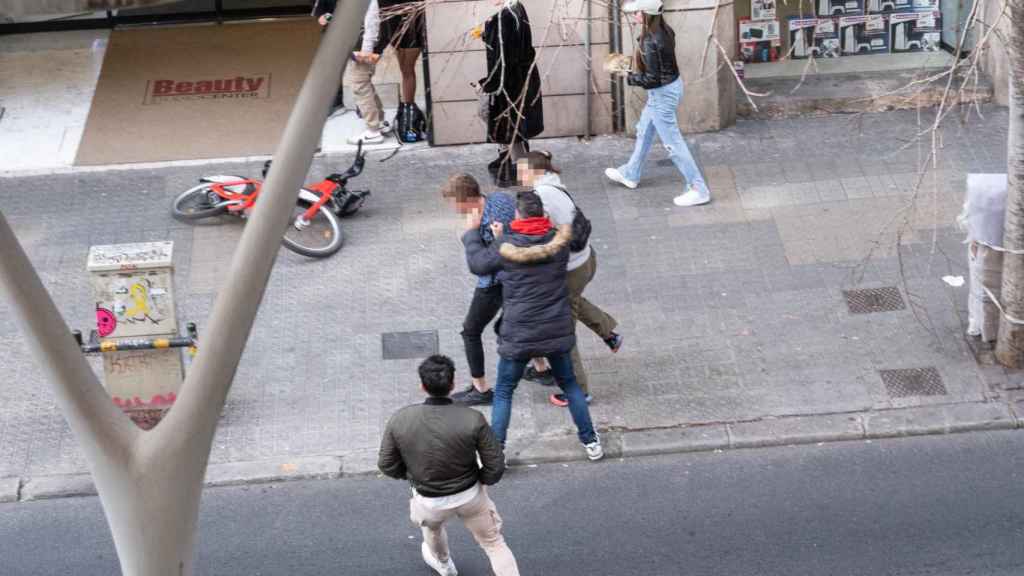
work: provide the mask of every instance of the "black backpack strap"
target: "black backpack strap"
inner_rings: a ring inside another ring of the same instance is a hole
[[[570,200],[573,204],[576,209],[579,210],[578,204],[575,201],[572,195],[568,191],[567,189],[560,185],[550,184],[544,184],[550,186],[559,190],[565,194]]]

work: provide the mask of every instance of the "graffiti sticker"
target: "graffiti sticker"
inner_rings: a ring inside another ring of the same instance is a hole
[[[117,326],[117,319],[113,312],[105,308],[97,307],[96,312],[97,329],[100,337],[106,337],[115,331]]]

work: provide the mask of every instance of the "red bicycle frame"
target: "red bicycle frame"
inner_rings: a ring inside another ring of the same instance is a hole
[[[243,180],[211,183],[209,188],[226,201],[233,202],[227,209],[232,212],[246,212],[254,206],[256,199],[261,191],[262,181],[249,179]],[[303,221],[308,222],[315,216],[318,210],[330,200],[337,184],[329,180],[324,180],[305,189],[317,193],[319,197],[301,216]],[[233,186],[247,186],[252,184],[253,188],[249,193],[236,192],[226,189]]]

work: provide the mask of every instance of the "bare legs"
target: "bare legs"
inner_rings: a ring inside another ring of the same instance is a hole
[[[401,75],[401,99],[402,103],[411,103],[415,102],[417,79],[416,72],[416,68],[419,58],[421,52],[421,48],[397,48],[396,51],[398,63]]]

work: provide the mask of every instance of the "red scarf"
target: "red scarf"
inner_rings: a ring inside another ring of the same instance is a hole
[[[513,232],[526,235],[539,236],[546,234],[552,227],[551,221],[546,217],[529,217],[531,218],[518,219],[514,220],[510,223],[510,227]]]

